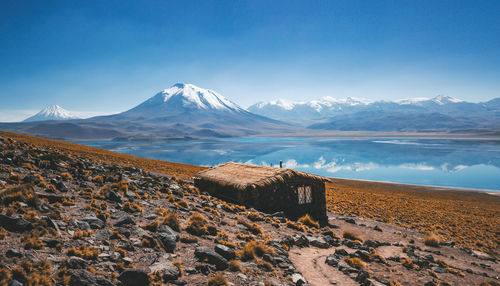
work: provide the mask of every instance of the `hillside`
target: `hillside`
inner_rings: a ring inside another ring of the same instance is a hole
[[[418,232],[429,227],[423,222],[420,229],[409,229],[394,225],[405,223],[405,218],[397,216],[398,210],[390,198],[395,194],[409,201],[423,199],[424,190],[415,187],[416,196],[400,191],[401,185],[391,189],[383,185],[340,180],[329,187],[329,208],[337,213],[329,213],[330,226],[319,229],[306,219],[303,223],[290,221],[279,214],[268,214],[225,202],[198,191],[189,179],[202,167],[137,158],[90,147],[21,135],[0,132],[0,285],[18,282],[28,285],[155,285],[228,285],[226,280],[236,285],[306,285],[306,280],[312,285],[477,285],[486,281],[498,281],[499,265],[495,257],[498,253],[498,242],[487,232],[498,228],[498,198],[482,193],[468,198],[476,205],[490,206],[482,209],[467,207],[470,217],[488,221],[488,230],[481,225],[474,229],[474,220],[470,225],[472,232],[488,234],[472,247],[490,252],[493,257],[483,252],[461,247],[469,241],[435,241],[434,246],[424,244],[424,235]],[[420,219],[425,222],[426,216],[434,222],[450,223],[446,216],[453,213],[452,206],[465,204],[462,196],[446,196],[447,192],[442,190],[438,195],[449,204],[439,213],[427,208]],[[378,198],[377,204],[362,204],[374,201],[369,195],[358,193],[358,187],[365,189],[373,186]],[[455,231],[442,225],[435,231],[443,240],[445,231]],[[407,210],[418,211],[410,203],[406,203]],[[430,201],[439,199],[430,195],[425,198]],[[381,213],[389,213],[391,217],[382,217]],[[363,217],[344,216],[354,213]],[[391,212],[381,210],[392,207]]]

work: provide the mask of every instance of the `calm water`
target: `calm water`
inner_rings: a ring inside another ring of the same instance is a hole
[[[231,161],[263,165],[279,165],[279,160],[283,161],[285,167],[331,177],[392,182],[423,185],[444,186],[492,190],[500,191],[500,140],[448,139],[341,138],[229,138],[231,139],[148,142],[86,142],[85,144],[135,156],[207,166],[212,166]]]

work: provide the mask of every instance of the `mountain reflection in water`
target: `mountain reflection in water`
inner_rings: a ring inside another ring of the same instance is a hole
[[[292,168],[320,175],[340,178],[395,182],[399,183],[495,190],[500,191],[500,140],[460,139],[414,139],[372,138],[274,138],[251,137],[253,138],[231,138],[208,140],[181,140],[146,142],[87,142],[83,144],[141,157],[208,166],[213,166],[231,161],[261,165],[271,165],[278,166],[281,159],[285,167]]]

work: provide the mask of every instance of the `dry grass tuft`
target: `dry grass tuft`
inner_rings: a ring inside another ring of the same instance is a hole
[[[194,213],[190,216],[189,221],[186,230],[189,233],[197,236],[201,236],[207,234],[208,234],[208,230],[207,226],[208,222],[206,218],[201,214],[197,213]]]
[[[263,219],[263,218],[260,214],[253,212],[251,212],[247,214],[247,218],[253,221],[262,221]]]
[[[401,283],[399,281],[395,280],[390,280],[389,282],[389,286],[401,286]]]
[[[226,278],[223,275],[223,273],[219,272],[213,277],[211,278],[207,281],[207,286],[228,286],[230,285]]]
[[[73,178],[73,176],[68,172],[64,172],[60,174],[60,175],[64,181],[65,180],[68,181],[68,180],[72,180]]]
[[[424,239],[424,241],[425,245],[435,247],[439,247],[440,243],[440,241],[438,237],[433,233],[429,233]]]
[[[23,202],[27,204],[32,207],[36,206],[38,200],[33,189],[30,185],[25,184],[23,185],[15,185],[7,187],[0,191],[0,196],[2,199],[4,205],[8,206],[12,203],[17,202]]]
[[[84,245],[82,245],[78,248],[72,247],[67,251],[67,255],[70,256],[76,256],[89,260],[95,260],[97,259],[99,254],[100,254],[100,250],[96,248],[91,248]]]
[[[305,231],[305,226],[301,224],[296,223],[292,221],[287,220],[286,225],[287,223],[287,227],[295,230],[301,231]]]
[[[233,272],[238,272],[242,270],[242,267],[239,261],[235,260],[231,260],[229,264],[229,270]]]
[[[360,259],[356,257],[352,258],[344,258],[344,260],[348,265],[352,267],[360,270],[366,267],[366,263],[364,262]]]
[[[344,231],[342,234],[343,238],[351,240],[354,240],[363,241],[362,237],[359,235],[349,231]]]
[[[176,231],[180,231],[180,222],[177,214],[173,212],[168,212],[164,217],[163,224],[165,224],[172,228],[172,229]]]
[[[241,224],[245,226],[249,231],[255,235],[261,235],[263,232],[262,227],[255,223],[250,223],[240,218],[238,218],[237,221],[238,224]]]
[[[38,232],[34,231],[34,232],[21,236],[21,241],[23,244],[24,248],[28,250],[31,249],[40,249],[44,247],[45,245],[40,238]]]
[[[298,221],[298,222],[310,227],[319,228],[319,223],[315,221],[307,214],[305,216],[301,217]]]
[[[260,242],[254,241],[250,241],[244,245],[243,249],[237,253],[238,257],[243,261],[247,261],[255,259],[256,256],[261,257],[265,254],[269,254],[274,256],[276,255],[275,251],[271,247],[267,246]]]

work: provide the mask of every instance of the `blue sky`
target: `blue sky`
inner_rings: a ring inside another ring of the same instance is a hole
[[[67,109],[92,114],[124,111],[178,82],[192,83],[201,87],[213,89],[244,107],[259,101],[280,98],[292,100],[308,100],[328,96],[343,98],[349,96],[386,100],[416,97],[433,97],[441,93],[474,102],[485,101],[500,96],[500,1],[175,1],[35,1],[5,0],[0,3],[0,121],[17,120],[50,104],[57,104]]]

